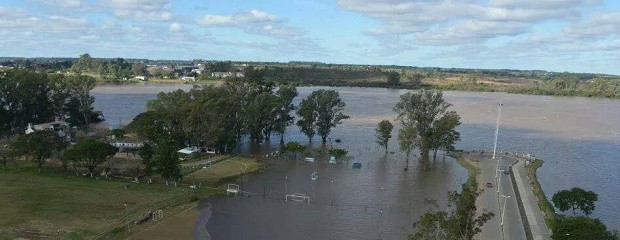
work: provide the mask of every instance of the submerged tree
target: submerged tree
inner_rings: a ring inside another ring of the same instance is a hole
[[[350,117],[342,112],[346,104],[341,99],[338,92],[333,90],[322,90],[314,91],[305,99],[301,102],[297,113],[301,118],[297,123],[301,131],[309,137],[310,142],[315,133],[320,136],[323,144],[325,144],[332,128],[343,122],[341,121]]]
[[[376,142],[381,146],[385,148],[385,154],[387,154],[388,150],[388,143],[392,136],[391,134],[393,129],[393,127],[392,123],[388,120],[384,120],[380,122],[379,122],[377,127],[375,130],[375,135],[377,139]]]
[[[276,93],[278,98],[277,102],[276,115],[274,130],[276,133],[280,135],[280,144],[284,146],[284,136],[286,132],[286,127],[294,123],[294,117],[289,113],[294,109],[293,100],[298,94],[297,89],[293,86],[281,85]]]
[[[404,127],[415,127],[419,141],[421,159],[424,163],[428,163],[430,150],[438,146],[447,145],[455,139],[455,134],[454,129],[460,122],[455,112],[449,112],[448,109],[451,105],[444,100],[442,92],[433,90],[421,90],[420,92],[414,93],[411,92],[401,95],[401,100],[395,105],[394,110],[398,115],[397,118]],[[439,139],[447,139],[445,145]]]
[[[457,113],[453,111],[449,111],[442,117],[437,120],[433,125],[430,135],[430,145],[433,152],[433,159],[436,159],[437,154],[438,150],[442,149],[446,151],[454,150],[454,144],[458,141],[460,141],[460,133],[456,131],[456,127],[461,124],[460,117]]]
[[[415,127],[411,126],[405,126],[400,129],[399,128],[398,136],[399,146],[400,150],[406,153],[406,163],[404,169],[406,171],[408,170],[410,153],[418,144],[419,146],[419,139],[417,131]]]
[[[304,99],[300,104],[296,114],[300,117],[296,124],[299,128],[301,132],[305,134],[308,138],[309,142],[312,142],[312,138],[317,134],[314,127],[316,122],[317,114],[314,110],[314,103],[307,99]]]

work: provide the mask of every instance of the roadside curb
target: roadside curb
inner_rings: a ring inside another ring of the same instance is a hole
[[[531,188],[526,187],[527,181],[527,177],[524,178],[522,175],[525,171],[524,164],[525,164],[523,160],[519,158],[515,158],[518,162],[510,169],[513,173],[514,182],[516,190],[518,193],[520,201],[519,202],[522,207],[525,214],[526,221],[529,226],[525,229],[529,229],[533,240],[549,240],[550,239],[551,232],[544,221],[543,213],[538,208],[535,197],[532,192]],[[516,167],[516,171],[512,169],[514,167]]]

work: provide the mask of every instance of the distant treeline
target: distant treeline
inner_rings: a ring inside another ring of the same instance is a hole
[[[316,81],[323,82],[333,80],[358,80],[378,78],[385,78],[385,73],[378,69],[370,70],[364,70],[341,68],[329,68],[307,67],[265,67],[260,69],[261,73],[266,80],[280,82],[291,81],[308,82]]]
[[[502,92],[525,94],[620,98],[620,76],[604,74],[556,72],[540,70],[484,69],[445,68],[427,67],[415,67],[388,65],[359,65],[329,64],[314,62],[290,62],[286,63],[268,62],[244,62],[196,60],[186,61],[132,59],[127,60],[120,58],[113,59],[93,58],[87,54],[82,54],[79,59],[55,58],[38,58],[34,59],[16,58],[0,58],[0,65],[7,67],[24,68],[44,72],[62,71],[92,75],[105,82],[129,82],[133,76],[148,75],[146,65],[172,66],[175,70],[158,69],[151,73],[156,78],[175,78],[179,76],[193,76],[200,80],[210,80],[210,72],[244,71],[246,78],[250,78],[254,75],[259,75],[267,81],[292,83],[304,85],[372,87],[385,87],[415,89],[423,87],[448,90]],[[194,66],[199,63],[203,64],[204,70],[201,75],[184,69],[185,66]],[[398,73],[396,81],[388,82],[388,75]]]

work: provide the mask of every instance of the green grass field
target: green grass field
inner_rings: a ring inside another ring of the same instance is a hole
[[[215,183],[223,179],[237,176],[248,173],[254,172],[260,170],[263,166],[263,164],[256,161],[256,160],[249,158],[238,157],[234,157],[218,163],[206,169],[202,169],[192,173],[184,177],[184,181],[190,182],[194,181],[198,182]]]
[[[119,238],[127,221],[125,209],[126,203],[128,219],[133,220],[150,210],[167,209],[190,202],[198,197],[204,197],[215,192],[217,190],[200,190],[200,194],[185,187],[178,187],[140,183],[131,183],[114,180],[97,180],[93,178],[79,177],[45,170],[40,174],[35,168],[23,168],[19,170],[0,170],[0,217],[0,239],[13,239],[19,237],[31,239],[45,238],[58,239],[109,238]]]

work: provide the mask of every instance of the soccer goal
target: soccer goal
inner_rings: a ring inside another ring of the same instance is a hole
[[[228,184],[227,187],[227,191],[226,189],[227,195],[231,193],[235,195],[236,197],[237,193],[241,190],[240,189],[239,185],[235,184]]]
[[[295,193],[291,194],[287,194],[285,197],[285,201],[289,201],[301,202],[305,202],[308,204],[310,204],[310,197],[305,194],[298,193]]]

